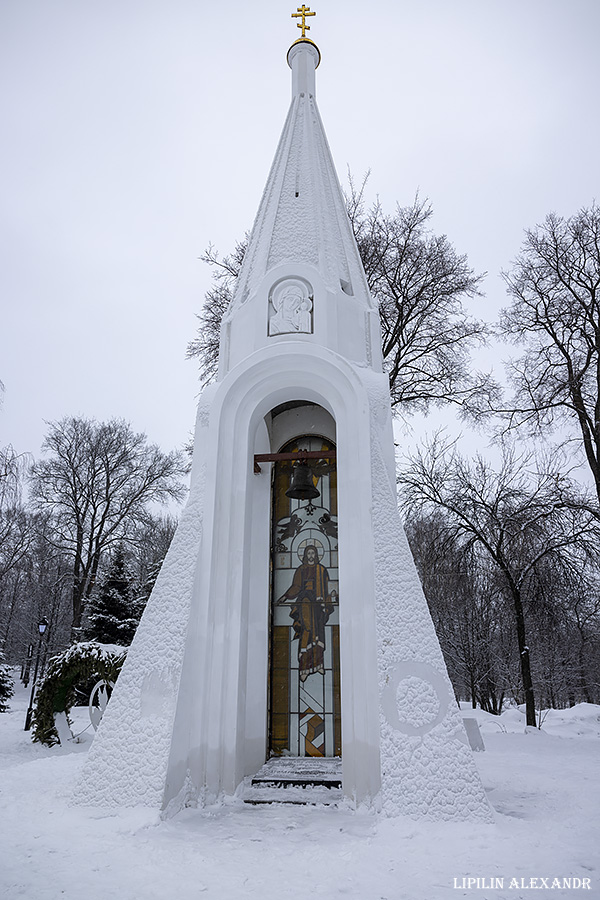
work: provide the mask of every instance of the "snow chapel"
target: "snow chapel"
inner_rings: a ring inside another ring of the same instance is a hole
[[[296,12],[302,32],[287,54],[292,84],[291,104],[252,231],[232,302],[222,322],[218,379],[203,391],[198,408],[189,500],[89,754],[78,790],[78,802],[105,805],[151,805],[173,814],[184,806],[213,804],[228,795],[256,801],[341,795],[348,804],[420,818],[490,821],[490,813],[397,509],[394,445],[388,379],[383,369],[378,312],[371,298],[316,102],[315,78],[321,52],[306,35],[309,7]]]

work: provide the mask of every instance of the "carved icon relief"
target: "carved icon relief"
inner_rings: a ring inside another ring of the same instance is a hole
[[[309,284],[302,279],[296,278],[291,278],[279,282],[271,289],[269,301],[269,335],[292,333],[313,333],[312,311],[313,307],[312,298],[312,290]]]

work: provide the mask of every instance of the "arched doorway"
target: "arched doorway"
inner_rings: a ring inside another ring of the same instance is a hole
[[[311,460],[312,480],[321,495],[310,501],[287,498],[293,463],[277,460],[273,472],[272,506],[269,704],[269,756],[330,757],[341,756],[337,507],[337,481],[335,460]],[[335,450],[334,442],[311,434],[294,439],[282,447],[280,452]]]

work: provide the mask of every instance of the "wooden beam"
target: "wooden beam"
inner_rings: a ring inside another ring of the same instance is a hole
[[[293,461],[295,460],[301,462],[310,459],[318,460],[319,459],[336,459],[336,451],[332,450],[324,450],[322,451],[301,451],[285,453],[257,454],[254,457],[254,473],[258,474],[262,471],[259,462]]]

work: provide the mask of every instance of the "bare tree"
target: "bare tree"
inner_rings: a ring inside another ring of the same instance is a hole
[[[437,508],[425,515],[414,511],[408,517],[405,524],[408,538],[454,689],[458,700],[470,699],[474,709],[478,704],[487,711],[499,715],[510,681],[511,660],[502,637],[506,631],[507,605],[502,592],[498,589],[488,563],[469,542],[462,541],[444,509]]]
[[[39,636],[37,625],[43,615],[49,623],[44,642],[44,648],[51,654],[62,649],[68,644],[71,624],[71,607],[72,567],[66,554],[52,546],[50,540],[55,536],[49,514],[34,514],[28,511],[29,525],[31,535],[26,554],[22,557],[18,565],[0,584],[0,621],[5,643],[7,657],[12,662],[24,662],[28,646],[36,642]]]
[[[233,252],[222,258],[211,244],[200,259],[213,268],[213,287],[206,293],[202,313],[196,317],[200,320],[197,336],[188,344],[186,357],[199,359],[201,384],[205,385],[217,377],[221,321],[233,296],[237,277],[240,271],[249,238],[248,232],[243,241],[237,243]]]
[[[73,637],[78,636],[84,605],[92,591],[102,556],[107,549],[120,542],[126,543],[134,536],[136,527],[149,517],[149,504],[181,499],[186,492],[180,480],[184,468],[180,453],[163,454],[156,446],[148,444],[145,434],[135,434],[129,425],[120,419],[98,424],[94,420],[72,417],[51,424],[42,449],[50,455],[33,466],[31,480],[32,500],[36,509],[52,515],[53,533],[48,539],[56,548],[68,554],[72,564],[72,587]]]
[[[152,516],[138,527],[131,543],[132,554],[131,565],[136,577],[136,591],[141,591],[150,579],[154,581],[167,553],[178,524],[177,518],[169,514],[157,516]]]
[[[565,697],[571,707],[579,699],[591,703],[597,701],[600,688],[598,653],[600,649],[600,575],[596,559],[589,559],[574,547],[571,552],[561,555],[560,565],[547,564],[536,595],[541,593],[545,600],[549,598],[554,620],[557,624],[555,631],[548,643],[548,656],[557,657],[560,668],[558,696]],[[534,610],[536,620],[540,619],[539,603]]]
[[[31,461],[29,454],[18,454],[11,445],[0,449],[0,510],[21,503],[23,478]]]
[[[0,449],[0,585],[2,585],[10,572],[19,566],[27,552],[31,538],[30,520],[22,501],[22,481],[30,460],[26,454],[18,454],[10,445]]]
[[[546,559],[574,546],[595,553],[598,538],[597,524],[592,516],[569,498],[574,490],[568,476],[545,465],[538,467],[531,457],[517,457],[512,449],[504,447],[502,461],[497,471],[479,455],[471,462],[462,458],[453,445],[443,444],[438,435],[425,450],[417,453],[400,479],[407,508],[427,512],[438,508],[444,511],[457,536],[486,556],[492,564],[511,603],[517,639],[522,683],[528,725],[535,725],[535,701],[525,609],[530,581]]]
[[[27,566],[28,556],[34,537],[33,517],[29,515],[22,501],[22,484],[29,460],[26,455],[18,455],[10,445],[0,449],[0,644],[11,658],[11,645],[8,639],[14,613],[19,609],[21,597],[19,587],[24,580],[23,571]]]
[[[495,397],[495,387],[487,376],[472,373],[469,363],[471,349],[486,340],[487,326],[466,314],[462,301],[479,295],[482,278],[469,268],[466,257],[458,254],[445,235],[437,236],[430,230],[431,206],[417,197],[410,207],[397,207],[393,215],[386,214],[378,201],[367,210],[363,200],[366,178],[358,190],[350,177],[350,187],[346,199],[347,209],[371,292],[379,307],[382,330],[382,344],[386,370],[389,374],[393,407],[404,413],[427,412],[431,405],[450,403],[462,408],[474,403],[473,397],[484,392]],[[187,356],[199,358],[202,383],[213,380],[217,371],[221,319],[231,300],[248,241],[247,234],[245,240],[237,244],[233,253],[222,258],[211,246],[201,258],[214,268],[214,286],[206,294],[198,335],[188,346]]]
[[[492,410],[502,412],[510,428],[519,427],[538,434],[557,424],[568,431],[569,438],[583,447],[586,463],[594,480],[597,499],[600,503],[600,207],[594,204],[568,219],[550,214],[542,225],[527,231],[523,246],[511,270],[504,276],[512,303],[503,313],[501,324],[505,335],[524,347],[524,353],[510,363],[509,375],[514,391],[512,398],[503,406],[497,403]]]
[[[358,190],[350,177],[347,208],[372,296],[378,304],[382,331],[382,347],[386,370],[389,374],[392,405],[404,414],[414,412],[427,413],[432,405],[449,404],[462,408],[474,394],[493,391],[494,387],[487,376],[472,373],[470,367],[470,350],[486,341],[487,331],[485,324],[469,316],[462,303],[465,299],[479,296],[483,276],[475,274],[464,255],[459,255],[445,235],[435,235],[431,229],[432,206],[417,196],[410,207],[397,207],[393,215],[385,213],[379,201],[367,209],[363,200],[365,181]]]

